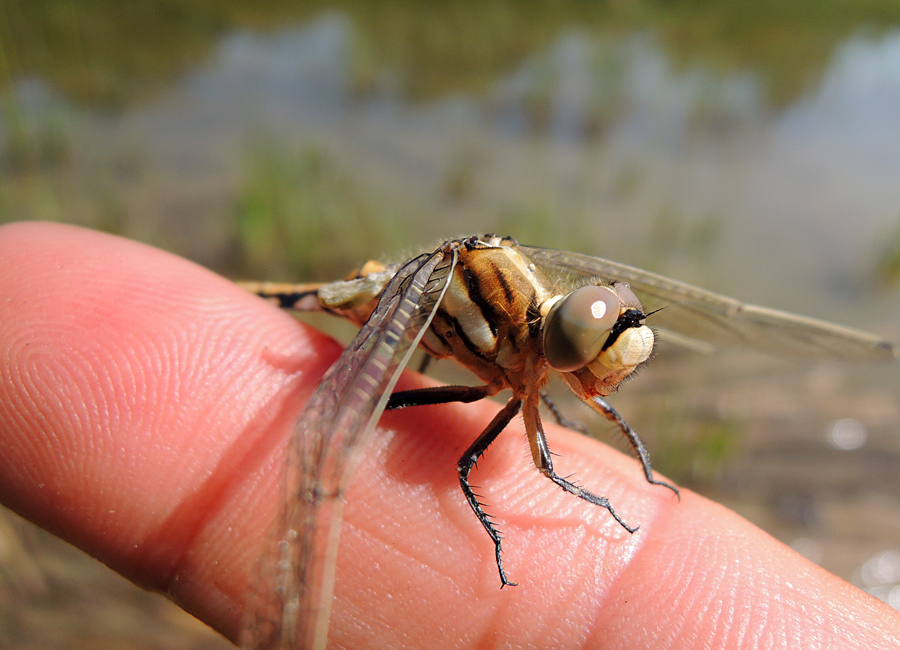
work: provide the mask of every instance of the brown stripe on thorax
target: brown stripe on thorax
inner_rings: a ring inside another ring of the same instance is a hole
[[[511,253],[505,249],[477,249],[468,252],[463,261],[470,285],[470,297],[481,309],[485,317],[491,319],[499,330],[505,324],[515,330],[518,323],[523,322],[530,306],[534,303],[536,291],[532,282],[524,276],[510,257]]]
[[[480,247],[461,250],[460,262],[451,280],[451,284],[433,324],[430,340],[426,344],[433,352],[439,347],[443,357],[449,354],[487,381],[497,381],[500,375],[507,376],[509,371],[516,372],[525,364],[524,358],[536,350],[535,330],[529,326],[535,312],[539,293],[547,290],[541,278],[528,271],[526,262],[516,251],[505,248]]]

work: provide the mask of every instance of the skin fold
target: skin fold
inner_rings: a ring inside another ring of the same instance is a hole
[[[79,547],[145,588],[161,591],[231,640],[239,637],[248,591],[259,582],[259,562],[280,497],[278,478],[291,425],[321,376],[341,351],[336,343],[209,271],[160,250],[95,232],[45,222],[0,226],[0,499],[6,506]],[[680,504],[669,492],[647,484],[635,460],[592,439],[546,424],[558,472],[609,498],[624,519],[641,530],[630,536],[603,511],[564,493],[538,474],[529,460],[520,418],[512,421],[471,475],[505,536],[506,567],[519,587],[499,589],[491,544],[458,491],[456,460],[500,407],[486,403],[413,408],[385,414],[347,495],[330,638],[331,647],[365,648],[498,647],[621,648],[900,648],[900,613],[814,565],[725,508],[683,489]],[[431,385],[409,372],[398,389]]]

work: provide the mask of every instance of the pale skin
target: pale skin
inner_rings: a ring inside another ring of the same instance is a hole
[[[321,375],[341,351],[337,344],[211,272],[162,251],[94,232],[51,224],[29,223],[0,227],[0,498],[5,505],[92,554],[139,585],[161,591],[231,640],[238,637],[248,586],[254,583],[279,494],[276,479],[292,424]],[[609,498],[623,518],[641,529],[630,536],[605,513],[557,489],[531,466],[519,419],[501,436],[471,475],[503,532],[506,567],[519,586],[500,590],[491,544],[462,497],[455,474],[458,457],[498,410],[497,403],[411,408],[385,415],[348,493],[331,630],[331,646],[359,648],[505,647],[682,648],[900,648],[900,614],[811,563],[723,507],[682,489],[680,504],[667,489],[646,484],[636,461],[608,446],[548,424],[546,428],[560,475],[574,474],[583,485]],[[426,385],[427,380],[411,374],[400,381],[403,389]]]

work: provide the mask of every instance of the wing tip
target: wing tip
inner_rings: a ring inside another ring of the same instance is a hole
[[[874,362],[891,362],[900,359],[900,348],[889,342],[882,339],[878,339],[873,336],[863,349],[857,346],[855,350],[847,348],[852,350],[848,356],[844,356],[842,360],[851,361]]]
[[[900,356],[900,349],[889,342],[884,340],[876,342],[876,349],[880,352],[879,360],[888,361],[897,360]]]

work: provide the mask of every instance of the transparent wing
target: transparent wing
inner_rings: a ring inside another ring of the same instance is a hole
[[[652,273],[622,264],[581,254],[520,245],[521,250],[551,277],[568,274],[613,281],[627,282],[641,301],[646,313],[663,308],[648,321],[663,337],[698,348],[725,346],[748,348],[771,354],[797,357],[845,360],[890,360],[897,356],[892,345],[874,335],[810,318],[748,304]]]
[[[366,438],[374,428],[395,383],[426,330],[443,296],[458,258],[456,248],[447,243],[433,253],[419,256],[400,268],[386,288],[372,316],[314,391],[293,432],[285,479],[286,491],[278,540],[276,568],[263,571],[269,576],[253,604],[251,618],[245,627],[245,648],[324,648],[327,631],[344,494]],[[277,601],[271,598],[273,576]]]

